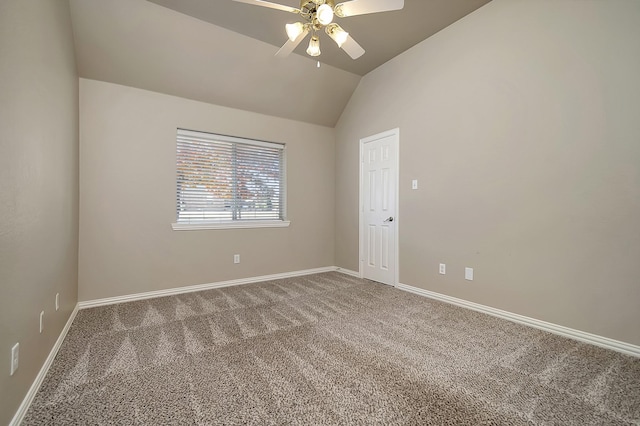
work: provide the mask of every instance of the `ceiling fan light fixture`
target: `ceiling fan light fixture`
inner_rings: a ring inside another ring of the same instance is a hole
[[[294,42],[303,32],[304,30],[304,24],[300,22],[298,22],[294,23],[286,24],[285,27],[287,35],[290,41]]]
[[[236,2],[250,4],[297,14],[304,21],[286,24],[287,41],[278,51],[275,56],[281,58],[286,57],[295,50],[311,31],[312,36],[306,51],[310,56],[315,57],[321,54],[317,32],[324,28],[326,32],[346,54],[355,60],[362,56],[366,52],[352,37],[337,24],[332,22],[336,16],[341,18],[403,9],[405,0],[347,0],[336,4],[336,0],[299,0],[301,7],[297,8],[265,0],[232,0]]]
[[[326,27],[325,32],[337,43],[338,47],[342,48],[342,46],[347,40],[349,36],[349,33],[345,31],[337,24],[333,24]]]
[[[321,5],[317,9],[316,14],[316,18],[320,24],[324,25],[328,25],[332,22],[334,17],[334,13],[332,7],[326,3]]]
[[[319,39],[316,35],[312,36],[310,40],[309,45],[306,51],[307,54],[313,57],[319,56],[321,53],[319,43]]]

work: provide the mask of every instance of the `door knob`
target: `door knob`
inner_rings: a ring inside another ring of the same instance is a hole
[[[393,222],[394,218],[392,217],[390,217],[384,220],[385,224],[387,222]]]

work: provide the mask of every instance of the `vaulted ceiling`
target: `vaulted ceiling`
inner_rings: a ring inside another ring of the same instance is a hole
[[[274,54],[286,39],[284,24],[296,21],[296,16],[286,12],[224,0],[70,0],[79,76],[85,78],[101,80],[225,106],[333,127],[363,75],[483,5],[490,0],[405,0],[404,10],[344,18],[339,22],[367,51],[360,59],[352,60],[327,37],[321,40],[322,55],[314,60],[304,53],[306,46],[301,46],[286,59],[275,58]],[[299,0],[274,0],[290,6],[299,7]]]

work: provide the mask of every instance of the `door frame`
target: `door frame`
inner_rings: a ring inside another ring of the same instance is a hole
[[[393,136],[396,149],[395,182],[396,189],[394,222],[396,227],[394,239],[395,251],[394,256],[395,268],[392,286],[396,287],[399,283],[399,223],[400,213],[399,209],[400,187],[399,182],[400,146],[400,128],[396,128],[360,139],[359,144],[359,218],[358,226],[359,228],[359,236],[358,273],[360,278],[364,278],[364,204],[363,183],[364,144],[391,136]]]

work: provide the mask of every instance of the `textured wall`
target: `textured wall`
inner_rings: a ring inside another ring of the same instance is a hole
[[[358,139],[392,128],[400,127],[400,282],[634,344],[640,344],[640,272],[640,142],[640,2],[629,0],[595,1],[555,0],[533,1],[495,0],[364,77],[338,123],[336,138],[336,265],[358,270]],[[464,281],[464,266],[475,267],[475,282]],[[439,262],[447,263],[447,276],[438,275]],[[420,190],[411,191],[411,179],[419,179]]]
[[[80,228],[79,299],[86,300],[333,265],[334,259],[334,129],[217,106],[113,84],[80,79],[80,175]],[[170,224],[175,221],[175,179],[176,131],[177,127],[284,143],[287,147],[288,216],[292,222],[289,228],[280,228],[173,231]],[[241,264],[233,264],[234,253],[241,254]]]
[[[78,171],[78,86],[68,5],[65,0],[3,0],[0,4],[0,397],[0,424],[7,424],[14,415],[59,335],[77,301]],[[10,349],[17,342],[21,343],[19,369],[10,377]],[[44,310],[45,329],[41,335],[38,330],[39,313]],[[60,310],[55,312],[55,293],[60,293]]]

